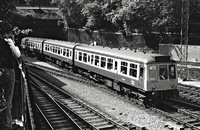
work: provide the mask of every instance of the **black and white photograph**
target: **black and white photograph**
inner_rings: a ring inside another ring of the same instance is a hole
[[[0,130],[200,130],[200,0],[1,0],[0,5]]]

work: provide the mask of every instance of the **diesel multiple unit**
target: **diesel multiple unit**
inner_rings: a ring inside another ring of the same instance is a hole
[[[27,53],[31,55],[35,55],[43,59],[49,60],[61,66],[72,69],[75,71],[96,81],[102,82],[109,87],[119,92],[119,93],[126,94],[130,97],[144,98],[145,103],[155,104],[164,99],[170,96],[174,96],[178,94],[176,88],[178,82],[177,79],[177,63],[169,58],[170,56],[152,53],[137,52],[130,50],[115,48],[104,47],[71,42],[55,40],[29,37],[22,38],[22,47]]]

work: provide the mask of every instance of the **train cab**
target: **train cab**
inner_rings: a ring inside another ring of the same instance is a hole
[[[146,71],[147,77],[147,81],[145,87],[145,91],[164,91],[169,90],[176,89],[177,83],[178,83],[177,78],[177,70],[176,72],[177,65],[175,61],[171,60],[169,56],[160,56],[156,57],[155,58],[155,63],[147,64],[147,73]],[[159,59],[157,58],[161,58]],[[162,58],[162,61],[161,59]]]

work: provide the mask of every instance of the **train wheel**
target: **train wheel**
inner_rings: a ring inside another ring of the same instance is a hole
[[[149,109],[150,105],[149,101],[146,97],[143,102],[144,105],[147,109],[148,107]]]

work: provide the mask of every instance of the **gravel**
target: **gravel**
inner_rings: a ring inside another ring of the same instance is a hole
[[[61,87],[63,89],[70,93],[81,100],[88,103],[94,107],[99,109],[99,111],[105,113],[118,120],[128,123],[132,123],[138,126],[145,127],[150,130],[167,130],[171,129],[178,130],[183,127],[179,125],[178,125],[174,122],[173,122],[169,119],[167,119],[159,114],[152,111],[143,107],[138,105],[134,105],[129,103],[123,99],[113,94],[111,94],[101,89],[97,88],[84,84],[70,80],[60,77],[54,76],[54,77],[67,84]]]

